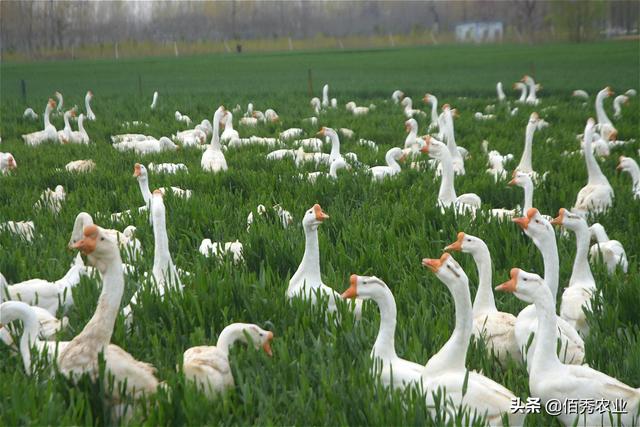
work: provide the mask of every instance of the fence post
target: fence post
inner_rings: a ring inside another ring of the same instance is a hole
[[[21,92],[23,99],[25,105],[27,101],[26,90],[26,81],[23,79],[21,79]]]

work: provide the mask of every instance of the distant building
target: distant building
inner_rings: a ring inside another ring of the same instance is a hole
[[[473,42],[477,43],[501,41],[503,36],[503,22],[472,22],[470,23],[465,23],[456,25],[456,40],[460,42]]]

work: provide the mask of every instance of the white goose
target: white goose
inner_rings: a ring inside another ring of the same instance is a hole
[[[228,253],[232,256],[234,263],[239,263],[243,261],[243,244],[237,240],[233,242],[214,242],[210,239],[203,239],[199,247],[199,252],[206,257],[214,256],[222,260]]]
[[[496,89],[497,95],[499,101],[502,102],[506,99],[506,97],[503,90],[502,82],[498,82],[496,85]]]
[[[69,137],[68,142],[76,144],[89,144],[90,138],[84,126],[84,118],[85,118],[84,114],[80,114],[78,118],[78,131],[71,131]]]
[[[121,384],[125,387],[127,393],[136,397],[154,393],[160,385],[154,374],[156,370],[149,364],[138,361],[120,347],[110,344],[110,342],[124,289],[124,278],[121,260],[116,241],[102,229],[95,225],[89,225],[83,229],[84,238],[73,245],[93,260],[95,266],[101,273],[103,279],[102,289],[94,315],[81,332],[63,348],[57,360],[61,372],[73,380],[86,373],[93,379],[97,378],[99,370],[99,354],[104,351],[107,373],[113,377],[118,387],[114,387],[115,395],[111,396],[117,403]]]
[[[538,128],[539,117],[537,113],[533,112],[531,114],[525,130],[525,146],[519,163],[514,170],[529,174],[534,182],[538,180],[539,177],[544,179],[544,175],[541,176],[532,169],[532,151],[533,137],[535,132]]]
[[[175,111],[174,115],[176,120],[177,121],[185,124],[188,126],[190,126],[192,122],[192,121],[189,116],[181,114],[179,111]]]
[[[317,97],[315,97],[310,100],[310,104],[312,108],[313,108],[316,115],[320,114],[321,108],[321,102],[319,98]]]
[[[231,111],[226,111],[224,118],[224,129],[220,137],[221,142],[227,142],[239,139],[239,133],[234,129],[233,124],[233,115]]]
[[[453,117],[458,115],[456,109],[451,110],[449,104],[445,104],[442,106],[443,114],[443,126],[440,127],[447,145],[451,158],[453,171],[457,175],[465,175],[464,160],[461,151],[462,147],[458,147],[455,140],[453,120]],[[444,165],[438,164],[437,170],[440,174]]]
[[[271,342],[274,334],[253,324],[233,323],[224,328],[218,338],[216,346],[203,346],[191,347],[184,352],[182,369],[187,379],[196,383],[208,398],[213,399],[226,390],[234,387],[235,383],[229,361],[229,349],[236,342],[242,342],[253,345],[257,349],[262,348],[268,355],[272,357]],[[246,341],[249,335],[251,342]]]
[[[593,137],[595,121],[589,117],[584,132],[584,156],[587,168],[588,176],[588,182],[578,193],[576,202],[572,210],[578,214],[585,215],[589,212],[597,213],[605,211],[611,206],[613,202],[614,192],[608,180],[601,170],[594,157],[591,147]]]
[[[27,242],[31,242],[34,238],[35,228],[33,221],[8,221],[0,224],[0,232],[8,232],[22,239]]]
[[[505,179],[507,176],[507,171],[504,166],[505,164],[513,159],[513,155],[511,154],[502,155],[501,153],[496,150],[491,150],[488,154],[488,163],[490,168],[485,171],[494,177],[494,182]]]
[[[379,376],[384,386],[391,386],[398,389],[404,389],[421,381],[421,376],[424,366],[398,357],[395,348],[395,335],[397,311],[393,295],[384,281],[374,276],[360,276],[353,274],[350,278],[350,287],[342,293],[342,298],[359,298],[363,300],[372,299],[378,306],[380,314],[380,324],[377,336],[371,352],[371,357],[374,362],[372,373],[376,379]]]
[[[62,94],[58,91],[57,90],[54,94],[57,100],[57,105],[56,112],[57,114],[61,114],[63,113],[63,109],[64,101]]]
[[[552,220],[551,224],[562,226],[574,232],[576,237],[576,244],[577,248],[572,271],[568,286],[562,294],[560,310],[560,316],[576,329],[584,338],[589,334],[589,328],[586,319],[585,311],[591,311],[591,299],[596,291],[596,284],[588,262],[588,254],[590,239],[589,228],[585,219],[578,215],[572,213],[561,207],[557,217]]]
[[[49,99],[45,110],[44,117],[44,129],[40,131],[22,135],[23,140],[27,145],[36,146],[48,141],[58,141],[58,134],[55,127],[50,123],[50,115],[56,104],[55,100]]]
[[[513,219],[533,241],[535,245],[542,254],[544,266],[544,279],[554,298],[557,294],[559,281],[559,260],[555,234],[553,227],[535,208],[531,208],[524,217]],[[529,370],[536,345],[535,335],[527,349],[531,334],[534,334],[537,328],[536,310],[534,305],[528,305],[517,315],[515,328],[516,338],[521,349]],[[557,320],[561,344],[559,353],[565,363],[582,364],[584,359],[584,342],[573,326],[558,316]]]
[[[18,313],[27,312],[31,312],[30,316],[36,317],[32,320],[34,326],[33,331],[27,331],[31,325],[24,325],[23,330],[23,334],[30,332],[33,336],[46,340],[54,338],[57,333],[68,326],[68,319],[65,315],[62,319],[58,319],[46,310],[36,306],[32,306],[20,301],[9,301],[0,305],[0,324],[7,325],[0,328],[0,339],[5,345],[14,347],[15,343],[9,330],[8,325],[14,320],[19,319],[26,323],[23,317],[18,317],[12,314],[10,307],[20,307]],[[0,285],[2,281],[2,277],[0,277]]]
[[[177,145],[167,137],[162,137],[158,140],[152,137],[152,138],[141,140],[119,142],[112,145],[114,149],[122,152],[132,150],[137,154],[142,155],[158,153],[165,151],[175,151],[179,149],[179,146]]]
[[[522,360],[522,355],[515,336],[515,327],[516,317],[509,313],[497,311],[492,288],[492,264],[491,255],[485,242],[479,238],[459,231],[457,241],[447,246],[445,251],[458,251],[471,254],[477,267],[479,280],[477,292],[473,304],[473,336],[486,342],[489,349],[493,351],[500,361],[505,362],[510,358],[519,362]]]
[[[525,213],[533,207],[533,199],[534,185],[530,175],[526,173],[514,170],[512,177],[514,177],[509,181],[508,185],[515,185],[523,188],[524,192],[524,199],[521,212]]]
[[[34,209],[47,209],[53,213],[58,214],[62,208],[62,204],[66,198],[66,193],[62,185],[57,185],[54,190],[47,188],[41,195],[38,201],[34,205]]]
[[[86,159],[84,160],[78,160],[72,161],[66,164],[65,168],[68,172],[81,173],[86,173],[91,172],[96,169],[96,165],[94,161],[90,159]]]
[[[400,90],[396,90],[392,93],[391,98],[391,99],[394,104],[398,104],[403,98],[405,93]]]
[[[64,126],[63,130],[57,131],[58,138],[58,142],[62,144],[66,144],[66,143],[70,142],[71,135],[72,129],[69,120],[71,116],[75,117],[75,110],[72,109],[64,112],[63,118],[64,122]]]
[[[148,174],[144,165],[137,163],[134,166],[134,171],[133,175],[137,180],[146,206],[150,204],[152,196],[149,186]],[[187,199],[191,198],[192,194],[192,190],[185,190],[179,187],[164,187],[159,189],[164,196],[169,191],[171,191],[175,197]]]
[[[43,279],[32,279],[11,285],[3,285],[2,294],[10,300],[22,301],[30,305],[36,306],[45,310],[54,317],[58,309],[61,308],[65,311],[69,309],[74,303],[72,289],[80,283],[81,277],[90,274],[79,255],[65,275],[60,279],[54,282]]]
[[[330,106],[329,93],[329,86],[330,85],[326,84],[323,86],[322,95],[322,106],[323,108],[327,108]]]
[[[438,110],[438,101],[437,97],[427,92],[423,98],[424,102],[431,105],[431,120],[428,129],[429,132],[433,131],[439,128],[439,117],[437,112]]]
[[[577,89],[572,92],[572,97],[574,97],[580,99],[587,100],[589,99],[589,95],[585,90]]]
[[[640,168],[638,164],[632,157],[619,156],[619,162],[616,168],[618,171],[627,172],[631,176],[632,180],[632,190],[633,198],[640,201]]]
[[[614,112],[614,118],[616,119],[620,119],[622,115],[622,106],[623,104],[627,104],[629,100],[629,97],[625,95],[619,95],[614,98],[613,104]]]
[[[536,94],[536,90],[539,89],[534,80],[531,76],[526,75],[520,80],[528,86],[528,94],[524,102],[531,105],[538,105],[539,101]]]
[[[215,173],[228,170],[228,166],[224,154],[221,149],[219,130],[220,123],[225,113],[225,109],[224,106],[220,106],[213,115],[213,130],[211,142],[203,154],[201,160],[201,166],[204,171]]]
[[[535,304],[537,316],[537,344],[530,363],[529,378],[529,386],[532,396],[540,398],[544,405],[550,400],[563,401],[568,397],[584,402],[595,401],[626,402],[626,413],[619,414],[613,413],[611,408],[603,413],[599,411],[581,411],[579,415],[570,411],[559,411],[558,419],[566,426],[577,425],[593,426],[598,425],[636,425],[640,420],[640,388],[635,389],[605,374],[587,366],[565,365],[557,356],[555,351],[558,336],[557,331],[557,318],[555,314],[555,301],[551,292],[540,276],[515,268],[511,270],[511,279],[495,288],[502,291],[510,292],[523,301]]]
[[[418,129],[418,124],[416,120],[411,118],[405,121],[405,129],[408,134],[405,140],[404,145],[405,150],[409,150],[413,153],[418,153],[420,149],[424,143],[422,139],[417,137]]]
[[[623,272],[626,273],[628,268],[628,262],[625,250],[621,243],[616,240],[610,240],[603,226],[598,223],[594,223],[590,228],[591,240],[595,239],[597,243],[591,246],[590,250],[589,250],[591,262],[594,262],[602,257],[602,260],[606,265],[609,274],[613,274],[618,266],[619,265]]]
[[[183,163],[156,163],[150,162],[148,165],[149,170],[154,173],[161,174],[176,174],[180,172],[188,173],[188,167]]]
[[[328,312],[337,312],[337,301],[340,300],[340,294],[328,286],[324,284],[321,277],[319,252],[318,233],[318,227],[325,220],[329,218],[323,211],[319,204],[316,204],[306,212],[303,218],[302,223],[305,234],[305,251],[301,262],[297,270],[290,280],[286,293],[287,299],[299,298],[309,301],[314,306],[317,302],[317,297],[323,297],[328,298]],[[351,306],[356,319],[359,320],[361,316],[362,300],[357,299],[355,305]]]
[[[481,200],[479,196],[474,193],[467,193],[457,196],[454,185],[455,176],[450,152],[446,145],[428,135],[423,136],[426,145],[420,150],[424,153],[428,153],[431,158],[437,159],[442,168],[442,178],[438,195],[438,202],[443,213],[446,208],[453,207],[457,213],[470,213],[474,215],[476,210],[480,208]]]
[[[372,175],[372,181],[381,181],[388,177],[396,176],[401,170],[400,164],[397,162],[403,161],[406,155],[401,148],[393,147],[387,151],[385,158],[387,165],[385,166],[375,166],[368,169],[368,170]]]
[[[17,169],[17,163],[14,157],[11,153],[6,153],[0,152],[0,174],[6,174],[13,170]]]
[[[330,165],[336,160],[342,157],[340,150],[340,142],[339,137],[337,133],[334,129],[326,127],[322,127],[320,131],[319,131],[317,135],[320,136],[328,137],[331,143],[331,151],[328,158],[328,164]]]
[[[31,108],[29,107],[25,109],[23,113],[23,118],[33,120],[37,120],[38,116],[38,114]]]
[[[615,95],[609,86],[608,86],[601,90],[600,90],[596,96],[595,103],[595,107],[596,113],[597,123],[599,127],[606,125],[612,126],[612,122],[608,117],[604,109],[603,103],[605,98]]]
[[[95,121],[96,118],[94,113],[91,108],[90,103],[93,97],[93,92],[91,91],[86,92],[85,100],[86,116],[87,120],[94,121]]]
[[[334,180],[338,178],[337,171],[341,169],[351,169],[342,156],[331,163],[329,173],[323,172],[321,171],[311,172],[306,175],[306,179],[311,183],[315,183],[319,177],[324,176],[330,179]]]
[[[158,96],[158,92],[156,91],[154,91],[151,106],[150,104],[150,109],[153,110],[157,107]]]
[[[455,410],[461,407],[469,409],[472,415],[475,410],[478,416],[485,416],[490,425],[502,425],[502,417],[506,416],[510,425],[523,425],[524,414],[510,412],[511,403],[515,396],[512,392],[496,382],[474,371],[469,371],[466,366],[466,357],[473,327],[473,316],[467,275],[449,253],[445,253],[438,259],[423,259],[422,264],[431,270],[447,287],[454,299],[455,307],[455,328],[450,338],[438,352],[430,358],[423,369],[422,378],[423,389],[426,394],[427,406],[434,407],[434,394],[440,391],[446,393],[443,400],[448,410]]]
[[[404,97],[401,102],[401,105],[404,109],[404,113],[406,117],[407,118],[411,118],[415,115],[424,116],[426,116],[426,113],[418,109],[413,109],[412,100],[410,97]]]
[[[520,103],[525,103],[527,98],[527,85],[521,82],[517,82],[513,84],[513,89],[515,90],[519,90],[521,91],[519,99],[515,102]]]
[[[157,292],[161,299],[167,291],[174,290],[178,292],[182,292],[183,286],[179,273],[174,264],[169,249],[169,241],[166,226],[166,211],[162,194],[159,190],[154,190],[150,204],[154,238],[154,262],[152,272],[154,288]],[[132,297],[130,303],[123,310],[126,325],[131,326],[133,316],[132,309],[132,305],[137,305],[137,297],[138,291]]]

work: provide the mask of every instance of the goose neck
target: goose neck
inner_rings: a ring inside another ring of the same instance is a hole
[[[545,237],[540,241],[534,240],[534,242],[543,256],[544,270],[544,278],[545,282],[549,288],[554,299],[557,297],[559,277],[559,259],[555,235],[555,234],[552,230],[546,239]]]
[[[340,143],[338,135],[334,132],[329,133],[329,135],[331,142],[331,149],[330,158],[333,159],[340,157]]]
[[[145,204],[149,205],[151,201],[152,195],[150,191],[149,186],[148,177],[142,175],[137,178],[137,179]]]
[[[587,168],[588,176],[588,185],[601,185],[608,184],[608,180],[602,172],[596,160],[592,150],[592,144],[593,130],[585,132],[584,140],[584,156]]]
[[[374,298],[379,308],[380,314],[380,324],[378,334],[372,350],[372,357],[379,357],[386,361],[397,357],[395,349],[395,335],[397,311],[395,301],[391,292],[389,289],[385,289],[384,295]]]
[[[572,272],[569,284],[570,287],[576,283],[593,285],[595,288],[595,282],[588,261],[588,256],[590,240],[590,234],[586,223],[584,223],[575,231],[576,237],[576,245],[577,249]]]
[[[524,205],[522,212],[526,213],[529,209],[533,207],[533,194],[534,190],[532,182],[528,182],[523,186],[524,192],[524,201],[523,205]]]
[[[559,367],[561,363],[556,353],[557,337],[557,324],[554,300],[549,292],[542,288],[536,296],[535,303],[536,313],[538,320],[536,335],[536,344],[533,351],[533,358],[530,370],[530,376],[536,373],[541,373],[548,372],[549,368],[554,367]]]
[[[317,227],[308,227],[310,228],[305,227],[305,249],[302,261],[301,262],[301,267],[305,272],[307,277],[312,277],[318,280],[313,280],[314,283],[320,283],[321,279],[320,270],[319,247]]]
[[[433,98],[430,99],[431,105],[431,124],[436,125],[438,124],[438,118],[437,109],[438,103],[437,99]]]
[[[604,100],[607,95],[607,92],[603,90],[598,93],[595,100],[596,117],[599,124],[611,124],[610,120],[606,114],[603,105]]]
[[[447,205],[454,202],[457,197],[454,185],[454,174],[452,160],[451,156],[448,150],[442,150],[442,156],[440,156],[440,164],[442,169],[441,178],[441,182],[438,197],[439,200]]]
[[[525,135],[525,145],[523,153],[519,164],[517,170],[527,173],[533,172],[532,165],[532,148],[533,138],[536,127],[535,122],[529,122],[527,125]]]
[[[496,310],[495,301],[492,289],[492,263],[490,254],[488,249],[472,254],[474,258],[478,272],[479,282],[478,288],[473,305],[473,313],[474,317],[479,315],[498,311]]]
[[[455,325],[454,330],[450,338],[436,355],[432,356],[425,366],[425,373],[437,373],[449,370],[466,370],[465,363],[468,346],[472,333],[473,322],[472,315],[472,308],[468,284],[468,280],[461,280],[467,284],[465,286],[461,283],[456,283],[449,288],[454,299],[455,307]]]
[[[239,340],[243,337],[243,329],[242,325],[238,324],[233,324],[224,328],[220,334],[218,338],[216,346],[224,355],[228,357],[229,350],[234,343]]]

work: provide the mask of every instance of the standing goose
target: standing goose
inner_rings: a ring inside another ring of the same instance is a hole
[[[61,114],[63,113],[63,109],[64,101],[62,94],[58,91],[57,90],[54,94],[57,100],[57,105],[56,112],[57,114]]]
[[[233,115],[231,111],[226,111],[224,118],[224,129],[220,138],[221,142],[226,142],[235,140],[239,139],[239,133],[234,129],[233,124]]]
[[[327,108],[330,106],[329,93],[329,86],[330,85],[326,84],[323,86],[322,95],[322,106],[323,108]]]
[[[614,112],[614,118],[616,119],[620,119],[622,115],[622,105],[628,103],[629,97],[625,95],[619,95],[614,98],[613,104]]]
[[[320,266],[318,235],[318,226],[330,217],[324,212],[319,204],[316,204],[306,212],[303,218],[302,223],[305,234],[305,251],[301,262],[297,270],[290,280],[286,294],[288,299],[299,298],[310,301],[315,306],[318,296],[328,297],[328,312],[335,312],[337,309],[336,301],[340,299],[340,294],[335,291],[331,288],[323,283],[321,275]],[[359,320],[361,316],[361,312],[362,300],[357,299],[353,308],[355,317]]]
[[[94,121],[95,121],[96,118],[94,113],[91,108],[90,103],[93,97],[93,92],[89,90],[86,94],[85,99],[86,116],[87,120]]]
[[[472,415],[476,411],[478,416],[485,416],[490,425],[502,425],[502,417],[506,416],[510,425],[522,425],[524,414],[513,414],[510,408],[515,395],[508,389],[485,376],[473,371],[469,371],[466,366],[466,357],[473,327],[473,316],[467,275],[449,253],[445,253],[438,259],[423,259],[422,264],[435,274],[447,287],[454,299],[455,309],[455,328],[450,338],[438,352],[429,359],[422,372],[422,385],[427,397],[427,406],[434,407],[433,394],[441,391],[445,393],[444,400],[449,410],[468,407]]]
[[[451,251],[458,251],[471,254],[477,267],[479,280],[477,292],[473,305],[473,336],[486,342],[488,346],[495,354],[501,362],[505,362],[510,358],[519,362],[523,359],[515,335],[515,327],[516,317],[509,313],[497,311],[492,286],[492,264],[491,255],[485,242],[479,238],[459,231],[457,241],[447,246],[444,250]]]
[[[40,131],[22,135],[23,141],[28,145],[34,146],[49,141],[58,141],[58,134],[55,127],[50,123],[50,115],[56,105],[56,103],[53,99],[49,99],[45,110],[44,117],[44,129]]]
[[[69,137],[68,142],[78,144],[89,144],[90,140],[89,136],[84,127],[84,118],[85,118],[84,114],[80,114],[78,118],[78,125],[79,131],[71,131]],[[75,111],[73,115],[75,116]]]
[[[619,156],[619,162],[616,168],[619,171],[625,172],[629,173],[632,179],[632,190],[633,198],[640,201],[640,168],[637,162],[631,157]]]
[[[123,384],[128,395],[138,397],[156,392],[159,383],[154,374],[155,370],[151,365],[137,360],[123,349],[110,343],[124,288],[124,277],[122,267],[122,262],[116,241],[102,229],[95,225],[89,225],[83,230],[84,238],[71,246],[87,255],[91,254],[95,266],[102,274],[102,289],[94,315],[81,332],[65,346],[57,360],[61,373],[75,381],[81,375],[87,373],[92,379],[96,379],[99,373],[99,353],[104,352],[107,373],[112,376],[118,386],[113,388],[114,392],[113,398],[118,401],[120,388]]]
[[[369,171],[372,175],[372,181],[382,181],[387,177],[391,177],[397,175],[401,170],[400,164],[397,162],[402,161],[406,158],[405,153],[401,149],[397,147],[393,147],[386,152],[385,159],[388,165],[384,166],[376,166],[369,168]]]
[[[503,82],[499,82],[496,84],[496,88],[497,96],[499,101],[502,102],[506,99],[506,97],[503,90],[502,83]]]
[[[430,112],[431,117],[430,124],[428,128],[429,132],[439,128],[439,117],[437,112],[438,110],[438,101],[437,97],[429,93],[426,93],[422,100],[426,103],[431,104],[431,114]]]
[[[383,384],[399,389],[404,389],[420,382],[423,366],[398,357],[395,348],[395,334],[397,310],[393,295],[384,281],[374,276],[360,276],[353,274],[350,278],[350,287],[342,293],[342,298],[360,298],[364,300],[370,299],[376,302],[380,312],[380,324],[378,333],[370,355],[374,363],[373,373],[376,378],[378,374],[375,367],[377,361],[382,364],[379,374]]]
[[[515,90],[519,90],[521,91],[519,99],[515,102],[520,103],[525,103],[527,98],[527,85],[521,82],[517,82],[513,84],[513,89]]]
[[[392,93],[391,98],[394,104],[398,104],[404,97],[404,92],[403,92],[400,90],[396,90]]]
[[[219,130],[220,123],[225,113],[225,109],[224,106],[220,106],[216,111],[213,117],[213,130],[211,142],[203,154],[201,160],[201,166],[204,171],[216,173],[221,171],[225,171],[228,169],[226,160],[224,154],[221,149]]]
[[[66,144],[66,143],[70,142],[72,130],[69,120],[71,116],[75,117],[75,110],[72,109],[64,112],[63,118],[64,122],[64,129],[57,132],[58,138],[58,142],[62,144]]]
[[[591,246],[589,251],[590,255],[590,260],[593,262],[601,257],[607,268],[609,274],[612,275],[615,271],[618,264],[624,273],[626,273],[628,268],[628,262],[625,250],[621,243],[616,240],[610,240],[603,226],[598,223],[594,223],[590,228],[591,240],[595,239],[597,243]]]
[[[161,299],[167,291],[174,289],[182,293],[183,285],[177,270],[173,262],[169,248],[169,241],[166,226],[166,210],[164,205],[162,192],[158,190],[154,190],[151,199],[150,205],[155,247],[154,248],[154,260],[152,272],[154,287]],[[137,291],[133,296],[129,304],[123,310],[127,324],[131,325],[132,312],[131,305],[137,305]]]
[[[593,119],[589,118],[586,125],[584,133],[584,154],[585,162],[587,167],[588,179],[587,185],[582,188],[578,193],[576,202],[572,210],[577,213],[585,216],[588,212],[599,213],[607,210],[613,204],[614,191],[605,175],[602,172],[593,154],[591,147],[594,131],[594,127],[595,123]]]
[[[522,212],[526,212],[533,207],[533,199],[534,185],[530,175],[526,173],[514,170],[512,175],[512,179],[509,181],[508,185],[515,185],[523,188],[524,192],[524,200],[522,210]]]
[[[454,185],[454,181],[455,177],[450,152],[446,145],[428,135],[422,137],[426,143],[420,152],[427,153],[431,157],[438,160],[442,168],[442,178],[438,195],[438,202],[443,212],[445,208],[453,207],[457,213],[470,213],[474,215],[476,210],[480,208],[481,200],[479,196],[473,193],[467,193],[457,196]]]
[[[532,397],[540,398],[543,404],[553,400],[563,402],[567,397],[583,402],[607,401],[618,406],[620,401],[625,403],[624,413],[615,413],[612,407],[605,411],[579,411],[579,414],[571,411],[559,411],[558,417],[560,422],[566,426],[579,425],[591,426],[602,425],[637,425],[640,421],[640,388],[635,389],[603,373],[585,365],[566,365],[558,357],[555,352],[557,340],[557,318],[555,314],[555,301],[551,292],[540,276],[514,268],[510,272],[510,280],[496,287],[497,290],[513,293],[516,297],[526,302],[535,304],[537,316],[537,344],[530,362],[529,377],[529,387]]]
[[[150,104],[150,109],[153,110],[157,107],[158,96],[158,92],[156,91],[154,91],[151,106]]]
[[[596,284],[589,265],[588,256],[590,237],[589,228],[585,219],[578,215],[571,213],[564,208],[560,208],[558,216],[552,220],[551,224],[562,226],[574,232],[576,237],[576,253],[571,275],[568,286],[562,294],[560,310],[560,317],[565,320],[572,326],[584,337],[588,336],[589,328],[586,319],[585,311],[591,311],[591,299],[596,291]]]
[[[444,115],[444,129],[440,129],[443,133],[445,140],[451,156],[453,170],[456,175],[465,175],[464,160],[460,150],[456,143],[454,134],[453,115],[457,116],[457,110],[452,110],[448,104],[444,104],[442,108]],[[437,170],[441,170],[442,166],[440,163]]]
[[[420,148],[423,144],[423,140],[417,137],[418,129],[418,124],[416,120],[410,117],[405,123],[405,129],[408,135],[405,140],[404,147],[405,150],[411,150],[412,153],[418,153]]]
[[[520,226],[526,235],[532,239],[535,245],[542,254],[544,266],[544,280],[555,299],[558,291],[559,279],[559,260],[555,234],[553,227],[535,208],[531,208],[524,217],[516,218],[512,220]],[[529,305],[518,314],[516,319],[515,332],[519,347],[523,352],[523,356],[529,370],[536,343],[535,335],[529,346],[530,336],[535,333],[537,326],[536,310],[534,305]],[[557,320],[561,343],[559,353],[565,363],[582,364],[584,359],[584,342],[573,326],[558,316]]]
[[[186,378],[194,382],[202,389],[208,398],[213,399],[226,390],[234,387],[235,383],[229,361],[229,349],[236,342],[243,342],[248,344],[247,335],[256,349],[262,348],[268,355],[272,357],[271,342],[274,334],[253,324],[239,323],[234,323],[225,327],[219,336],[215,346],[198,346],[187,349],[183,356],[183,371]]]
[[[600,90],[596,96],[595,102],[595,106],[597,122],[598,126],[601,127],[607,125],[612,126],[612,122],[608,117],[604,109],[603,103],[605,98],[615,95],[609,86],[608,86],[601,90]]]
[[[532,151],[533,137],[535,132],[538,128],[539,117],[537,113],[532,112],[526,127],[525,136],[525,146],[519,164],[514,170],[529,174],[535,182],[539,176],[532,168]]]
[[[521,80],[524,84],[528,86],[529,92],[525,100],[526,104],[536,105],[539,103],[539,99],[537,98],[536,91],[538,87],[534,80],[531,76],[525,75]]]

